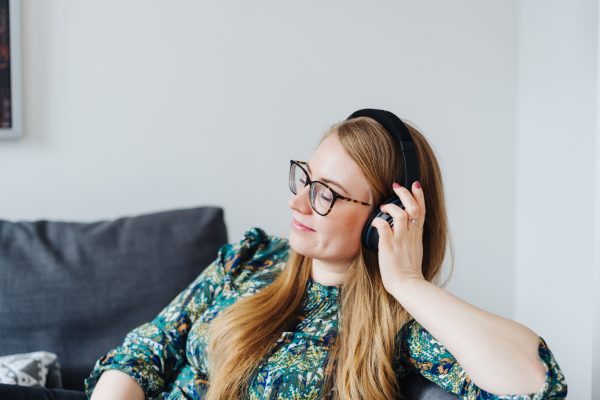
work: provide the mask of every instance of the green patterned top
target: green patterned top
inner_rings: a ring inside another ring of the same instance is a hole
[[[252,295],[273,281],[284,266],[288,256],[289,245],[287,239],[266,234],[262,229],[254,227],[247,230],[240,241],[222,245],[215,260],[203,270],[193,282],[181,292],[151,321],[138,326],[127,334],[122,344],[98,359],[90,375],[84,382],[86,394],[89,398],[101,374],[108,369],[117,369],[128,374],[140,384],[148,399],[202,399],[206,391],[208,375],[206,331],[212,319],[238,299]],[[339,288],[335,286],[326,286],[310,279],[303,299],[301,316],[293,330],[282,333],[273,351],[262,360],[257,372],[249,384],[249,399],[318,399],[323,397],[322,387],[330,343],[337,333]],[[546,381],[537,393],[499,397],[476,386],[448,350],[413,319],[402,327],[396,338],[395,368],[399,379],[412,372],[416,372],[448,391],[464,399],[554,399],[566,397],[567,385],[564,376],[545,341],[540,336],[539,343],[540,360],[546,368]]]

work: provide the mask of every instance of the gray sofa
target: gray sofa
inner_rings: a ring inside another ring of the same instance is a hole
[[[89,374],[96,360],[110,349],[120,344],[128,331],[150,320],[198,275],[216,256],[218,248],[229,241],[222,209],[218,207],[194,207],[92,222],[36,221],[9,221],[0,219],[0,356],[44,350],[57,354],[59,363],[53,379],[47,379],[46,388],[35,389],[0,384],[0,398],[16,397],[18,391],[58,392],[62,389],[83,392],[83,381]],[[411,375],[404,381],[410,398],[421,399],[456,399],[418,375]]]

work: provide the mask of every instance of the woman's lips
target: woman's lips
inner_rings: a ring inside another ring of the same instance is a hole
[[[310,228],[303,225],[295,219],[292,219],[292,226],[296,229],[301,231],[310,232],[314,232],[314,230]]]

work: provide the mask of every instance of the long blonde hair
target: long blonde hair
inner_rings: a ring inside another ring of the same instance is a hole
[[[377,253],[362,247],[350,266],[341,285],[338,334],[330,349],[323,395],[335,399],[381,399],[402,398],[402,392],[392,365],[396,334],[411,317],[397,300],[385,290],[380,276]],[[261,361],[273,347],[283,331],[293,329],[310,274],[312,260],[290,249],[285,266],[274,282],[252,296],[240,299],[212,321],[208,332],[209,338],[208,353],[210,372],[207,400],[241,399],[248,397],[248,385]],[[369,183],[374,202],[372,210],[382,201],[394,194],[391,188],[393,181],[404,183],[399,151],[394,140],[378,122],[365,116],[335,123],[325,133],[320,143],[330,135],[337,135],[342,146],[361,169]],[[417,129],[405,122],[416,147],[419,164],[420,182],[425,194],[427,216],[424,223],[422,272],[425,279],[441,286],[439,282],[449,234],[440,168],[432,148]],[[450,239],[450,247],[454,269],[454,255]]]

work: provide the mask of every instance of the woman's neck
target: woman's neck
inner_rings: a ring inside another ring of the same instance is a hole
[[[313,280],[325,286],[339,286],[341,283],[349,266],[347,263],[341,264],[332,263],[316,259],[312,259],[311,276]]]

